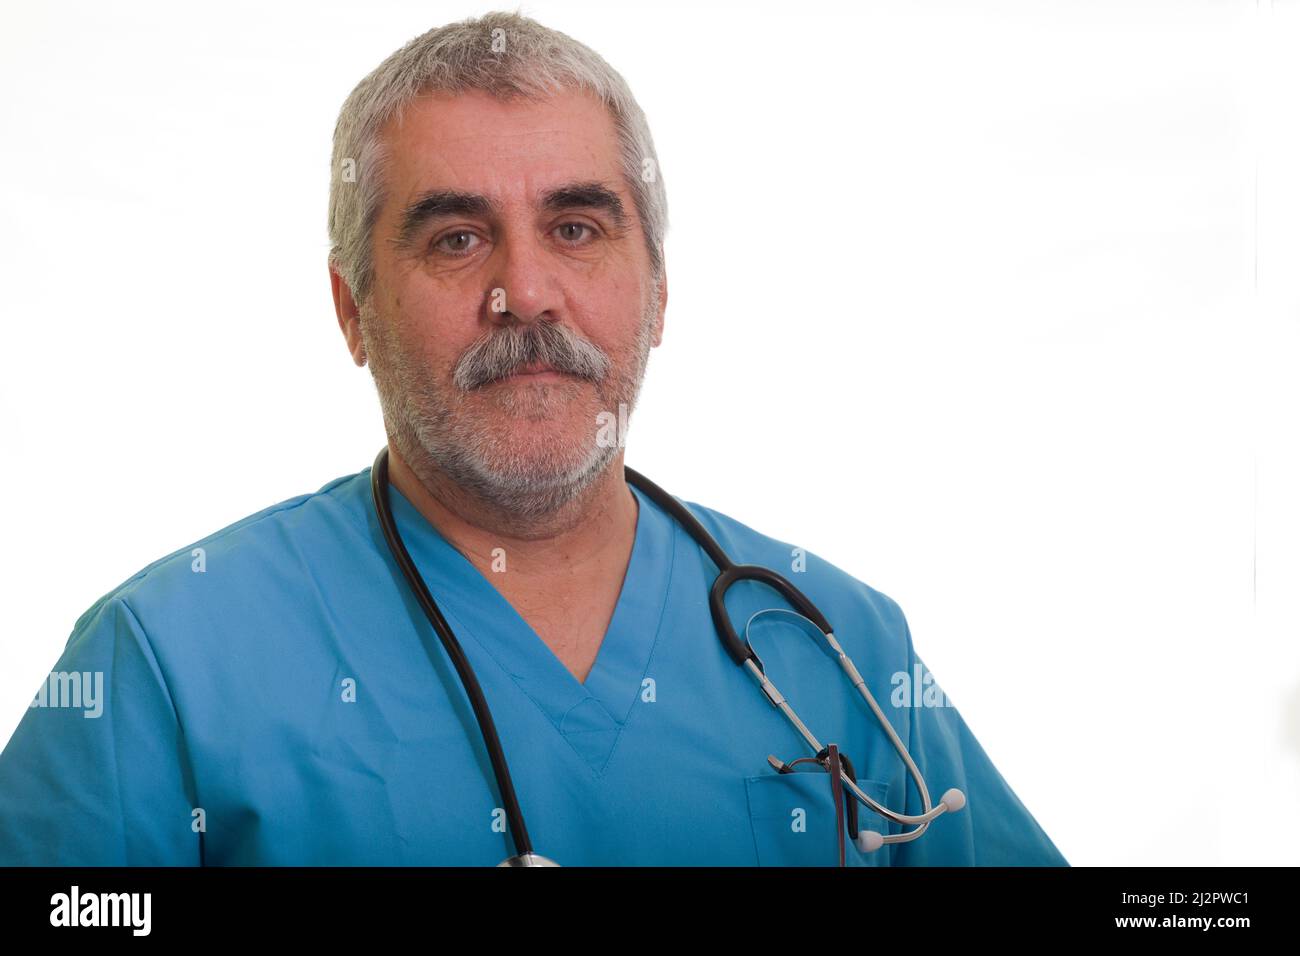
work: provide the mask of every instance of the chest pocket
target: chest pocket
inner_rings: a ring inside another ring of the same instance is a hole
[[[750,819],[759,866],[838,866],[836,815],[829,776],[823,771],[781,773],[745,778]],[[868,853],[860,852],[845,830],[845,866],[889,866],[889,845]],[[899,832],[899,828],[859,802],[858,827],[886,834]],[[859,778],[857,784],[867,794],[885,806],[888,786],[885,782]],[[846,792],[846,799],[857,800]]]

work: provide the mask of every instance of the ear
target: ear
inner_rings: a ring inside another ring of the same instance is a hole
[[[362,367],[367,363],[364,342],[360,328],[360,312],[353,298],[352,292],[332,261],[328,265],[332,292],[339,326],[355,364]]]
[[[654,326],[654,335],[652,347],[656,347],[661,344],[663,331],[664,319],[668,297],[668,290],[666,266],[659,282],[659,307]]]

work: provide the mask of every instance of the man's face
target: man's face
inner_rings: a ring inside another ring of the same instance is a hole
[[[608,412],[619,422],[620,403],[634,408],[650,348],[660,342],[666,288],[653,285],[639,217],[623,178],[614,123],[598,99],[571,91],[542,102],[503,102],[480,92],[423,96],[382,133],[390,151],[386,199],[374,231],[375,280],[371,300],[360,308],[362,340],[398,450],[419,475],[432,462],[458,484],[520,515],[548,514],[596,478],[619,451],[616,442],[597,442],[599,413]],[[516,375],[542,363],[560,371]]]

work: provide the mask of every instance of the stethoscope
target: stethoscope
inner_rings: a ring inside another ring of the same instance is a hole
[[[699,522],[677,499],[628,466],[624,476],[685,528],[720,570],[710,592],[710,611],[720,640],[734,662],[748,671],[772,705],[781,711],[816,754],[787,764],[770,755],[767,760],[780,773],[791,773],[793,764],[813,760],[838,777],[833,788],[838,809],[842,787],[882,817],[915,828],[892,836],[856,828],[857,804],[850,804],[848,823],[860,851],[871,852],[886,844],[906,842],[919,838],[938,815],[963,808],[966,796],[957,787],[945,791],[938,806],[932,807],[928,789],[911,757],[868,689],[860,673],[834,637],[831,627],[815,606],[788,580],[765,566],[734,564]],[[724,600],[728,587],[741,580],[756,580],[775,589],[815,626],[832,655],[871,708],[907,768],[923,801],[924,812],[918,815],[899,814],[878,803],[858,786],[847,758],[840,754],[835,744],[823,746],[802,721],[765,673],[763,664],[746,639],[739,638],[726,611]],[[499,866],[555,866],[559,864],[534,852],[500,741],[484,696],[471,665],[416,568],[400,536],[390,508],[388,473],[388,446],[379,451],[372,468],[371,483],[377,517],[391,551],[430,623],[438,634],[469,697],[488,752],[517,853]],[[841,831],[840,863],[844,855]]]

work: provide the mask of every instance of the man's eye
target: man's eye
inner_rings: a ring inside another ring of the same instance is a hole
[[[594,233],[594,230],[589,225],[579,222],[569,222],[560,225],[557,229],[560,233],[560,237],[567,242],[575,242],[580,241],[581,237],[573,235],[572,232],[567,233],[563,230],[584,230],[588,233]]]
[[[446,234],[432,243],[430,249],[452,257],[464,257],[474,250],[481,239],[469,230],[458,230]],[[595,231],[590,225],[579,222],[569,222],[559,225],[556,230],[562,241],[574,245],[582,244],[593,236]]]
[[[469,240],[479,238],[470,232],[465,230],[460,230],[448,234],[435,241],[432,246],[433,250],[441,251],[453,256],[464,256],[475,247],[468,244]]]

